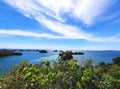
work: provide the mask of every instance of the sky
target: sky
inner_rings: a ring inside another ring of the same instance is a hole
[[[120,50],[120,0],[0,0],[0,48],[31,49],[57,49],[82,50]]]

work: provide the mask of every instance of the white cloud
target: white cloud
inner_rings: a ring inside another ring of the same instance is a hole
[[[75,10],[74,14],[86,24],[88,24],[88,25],[92,23],[93,23],[96,18],[97,17],[103,13],[104,13],[105,10],[104,10],[110,1],[108,0],[98,0],[100,1],[96,0],[78,0],[78,2],[77,2],[75,7],[74,10]]]
[[[65,28],[72,30],[70,32],[66,32],[65,35],[62,35],[58,36],[50,34],[42,33],[33,32],[25,30],[14,29],[10,30],[4,29],[0,29],[0,35],[4,37],[15,36],[24,36],[29,37],[42,38],[51,38],[56,39],[60,38],[67,39],[65,38],[74,39],[84,38],[82,39],[86,38],[86,39],[90,37],[89,34],[87,37],[87,33],[85,38],[85,35],[78,36],[80,35],[76,33],[75,34],[71,34],[74,33],[73,29],[70,28],[72,27],[67,27]],[[52,26],[49,28],[54,29],[53,27],[55,27],[51,24],[48,26]],[[58,32],[63,34],[65,34],[61,31]]]
[[[118,37],[111,36],[109,37],[93,37],[88,39],[89,41],[98,42],[120,42],[120,38]]]
[[[19,30],[14,30],[16,29],[12,30],[0,29],[0,35],[6,35],[10,36],[8,35],[15,36],[23,36],[30,37],[43,38],[41,37],[48,38],[59,38],[59,36],[54,36],[49,34],[39,33],[29,31]]]
[[[115,47],[114,45],[114,47],[110,46],[83,46],[83,48],[82,46],[80,50],[103,50],[101,51],[106,50],[119,50],[119,47]]]
[[[59,34],[59,36],[51,35],[51,34],[30,32],[26,31],[18,30],[0,30],[0,34],[16,35],[27,36],[37,37],[56,38],[60,38],[79,39],[83,39],[91,41],[100,42],[104,42],[108,41],[113,42],[120,42],[120,41],[118,38],[114,37],[93,37],[95,36],[91,33],[84,32],[83,29],[72,25],[66,24],[66,19],[67,19],[66,15],[79,20],[83,22],[83,24],[85,24],[89,25],[93,24],[96,19],[99,19],[96,17],[98,17],[105,12],[108,7],[108,5],[112,5],[116,0],[5,0],[8,4],[14,7],[17,11],[21,12],[24,16],[34,19],[40,23],[42,25],[50,30]],[[6,32],[10,31],[9,32],[9,33]]]
[[[59,36],[49,34],[41,33],[33,32],[29,31],[25,30],[27,31],[23,30],[18,30],[14,29],[12,30],[0,29],[0,35],[4,37],[17,36],[33,37],[36,38],[46,38],[50,39],[48,38],[57,39],[69,39],[67,38],[72,39],[85,39],[89,41],[96,42],[120,42],[120,38],[119,40],[120,34],[114,36],[108,37],[93,37],[92,34],[83,33],[83,35],[78,36],[80,35],[76,33],[71,35],[69,34],[71,34],[70,32],[67,36],[66,34],[62,36],[61,35]],[[73,29],[72,30],[70,26],[70,28],[71,32],[73,33],[75,32],[72,32]],[[65,27],[68,28],[69,30],[69,27]],[[52,26],[51,24],[50,26]]]
[[[82,21],[86,24],[88,24],[88,25],[92,23],[96,18],[97,20],[97,17],[105,12],[108,7],[109,6],[115,2],[116,1],[118,0],[98,0],[100,1],[96,0],[18,0],[20,1],[16,0],[6,0],[6,2],[14,7],[19,11],[25,15],[29,16],[33,16],[33,18],[35,18],[34,16],[38,15],[42,13],[47,15],[48,16],[53,17],[53,18],[58,20],[59,21],[64,21],[64,19],[60,16],[67,13],[68,13],[67,15],[73,16],[73,17]]]

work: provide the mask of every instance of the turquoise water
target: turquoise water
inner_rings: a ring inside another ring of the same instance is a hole
[[[50,60],[51,62],[56,61],[57,61],[57,58],[59,53],[57,52],[50,51],[47,53],[41,53],[33,51],[23,51],[22,53],[24,54],[21,56],[15,56],[1,57],[0,60],[0,67],[2,67],[2,71],[0,71],[0,76],[2,73],[9,72],[11,68],[12,67],[18,64],[19,62],[20,64],[20,61],[24,60],[28,60],[28,62],[32,63],[39,64],[41,60]],[[120,56],[120,51],[82,51],[86,54],[82,55],[73,55],[75,59],[76,58],[78,61],[79,63],[81,60],[90,59],[94,60],[93,63],[94,64],[98,63],[99,62],[103,61],[107,63],[108,63],[112,62],[112,58],[114,58]]]

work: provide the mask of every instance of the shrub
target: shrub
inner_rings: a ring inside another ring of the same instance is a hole
[[[115,57],[117,58],[113,58],[113,63],[119,65],[120,65],[120,57]]]

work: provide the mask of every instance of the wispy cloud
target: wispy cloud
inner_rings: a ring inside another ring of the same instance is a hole
[[[43,33],[39,33],[25,30],[13,29],[10,30],[9,28],[9,30],[5,29],[0,29],[0,35],[5,36],[3,35],[7,35],[7,37],[12,36],[24,36],[29,37],[42,38],[51,38],[56,39],[60,38],[65,39],[69,38],[70,39],[81,39],[79,38],[83,39],[87,39],[90,38],[90,34],[87,34],[86,32],[86,38],[85,36],[85,32],[84,34],[80,33],[82,34],[80,37],[78,33],[74,34],[71,34],[75,32],[73,31],[72,33],[73,28],[72,30],[71,27],[65,27],[70,30],[71,30],[71,33],[68,32],[67,34],[67,31],[65,35],[60,35],[58,36],[50,34]],[[65,34],[61,32],[63,31],[58,32],[63,34]],[[50,23],[50,25],[52,29],[52,25]],[[77,28],[76,29],[77,31]]]
[[[42,34],[40,33],[31,32],[20,30],[0,30],[0,34],[16,35],[25,36],[37,37],[56,38],[60,38],[79,39],[83,39],[96,42],[104,42],[108,41],[113,42],[120,42],[120,38],[119,40],[117,37],[110,36],[112,37],[95,37],[93,33],[88,33],[81,28],[76,25],[70,25],[66,23],[67,17],[68,16],[75,19],[73,20],[76,20],[77,19],[85,24],[89,25],[93,24],[95,20],[97,20],[99,16],[103,14],[109,7],[109,5],[111,5],[117,1],[117,0],[79,0],[5,0],[5,2],[14,7],[14,8],[25,16],[29,18],[33,19],[37,21],[42,25],[50,30],[59,34],[59,36],[43,33]]]
[[[59,21],[63,22],[65,19],[62,18],[62,15],[66,14],[71,16],[77,19],[81,20],[86,24],[91,24],[96,19],[97,19],[98,16],[102,14],[107,10],[105,9],[108,9],[110,5],[114,3],[118,0],[99,0],[101,1],[95,0],[53,0],[55,1],[51,0],[26,0],[28,1],[22,0],[6,0],[7,3],[14,7],[19,11],[25,15],[26,16],[36,18],[36,15],[43,17],[44,17],[44,15],[51,17]]]
[[[68,35],[64,36],[61,35],[59,36],[49,34],[41,33],[34,32],[22,30],[15,30],[17,29],[12,30],[0,29],[0,35],[5,36],[3,37],[16,36],[23,36],[27,37],[42,38],[46,38],[50,39],[48,38],[57,39],[85,39],[89,41],[96,42],[120,42],[120,38],[119,40],[120,34],[114,36],[108,37],[93,37],[92,34],[88,34],[88,37],[86,32],[86,36],[85,37],[85,33],[81,36],[78,35],[73,37],[70,35],[66,36]]]
[[[82,49],[80,50],[103,50],[101,51],[106,50],[119,50],[119,47],[111,46],[112,47],[108,46],[84,46],[80,48]]]
[[[10,36],[8,35],[15,36],[23,36],[30,37],[43,38],[41,37],[46,38],[59,38],[59,36],[54,36],[49,34],[39,33],[29,31],[19,30],[14,30],[16,29],[12,30],[0,29],[0,35],[6,35]]]

